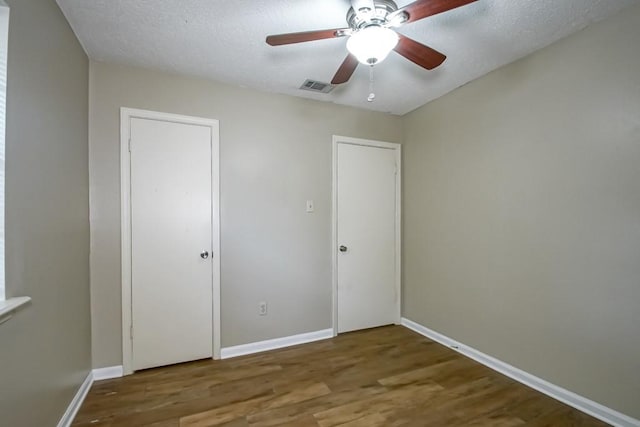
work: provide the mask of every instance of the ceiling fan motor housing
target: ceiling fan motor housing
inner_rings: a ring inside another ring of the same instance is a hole
[[[347,13],[346,21],[352,30],[357,31],[372,25],[385,26],[389,26],[389,16],[394,12],[398,10],[398,7],[394,1],[390,0],[376,0],[373,2],[375,6],[373,11],[368,9],[356,11],[352,6]]]

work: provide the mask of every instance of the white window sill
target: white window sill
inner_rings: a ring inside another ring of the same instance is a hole
[[[0,324],[4,323],[11,318],[11,313],[18,309],[18,308],[31,301],[31,297],[15,297],[0,302]]]

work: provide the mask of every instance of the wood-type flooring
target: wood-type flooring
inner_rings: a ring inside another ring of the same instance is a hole
[[[127,377],[94,383],[73,424],[77,427],[137,426],[158,427],[199,427],[212,426],[245,427],[284,426],[294,427],[459,426],[488,427],[607,426],[601,422],[504,376],[401,326],[390,326],[344,334],[332,339],[263,353],[219,361],[207,360],[143,371]]]

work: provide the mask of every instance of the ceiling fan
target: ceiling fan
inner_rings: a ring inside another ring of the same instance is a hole
[[[347,46],[349,53],[332,80],[332,84],[346,83],[356,70],[358,63],[373,66],[383,61],[392,50],[425,69],[431,70],[442,64],[446,58],[444,54],[398,33],[393,29],[476,1],[478,0],[418,0],[400,9],[393,0],[351,0],[351,5],[346,18],[349,27],[343,28],[272,35],[266,38],[267,44],[274,46],[341,37],[348,37]]]

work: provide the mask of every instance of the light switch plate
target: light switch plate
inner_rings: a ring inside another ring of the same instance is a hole
[[[306,203],[306,211],[307,213],[311,213],[314,212],[314,204],[313,200],[307,200]]]

